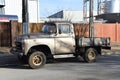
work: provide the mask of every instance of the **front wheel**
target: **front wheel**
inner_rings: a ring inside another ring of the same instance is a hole
[[[97,53],[98,54],[96,50],[94,48],[90,48],[88,49],[87,49],[85,53],[83,59],[84,57],[85,62],[91,63],[96,61],[97,57]]]
[[[44,53],[39,51],[36,51],[32,53],[29,57],[28,61],[29,65],[32,69],[36,69],[42,67],[44,64],[45,66],[46,61],[46,57]]]

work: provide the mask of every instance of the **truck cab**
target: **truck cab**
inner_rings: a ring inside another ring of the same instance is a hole
[[[75,51],[75,38],[73,26],[71,23],[63,22],[65,23],[60,22],[62,23],[58,22],[54,23],[50,22],[52,23],[45,23],[45,25],[43,27],[42,32],[45,33],[49,34],[52,39],[53,37],[54,43],[54,50],[53,54],[61,54],[70,53],[74,53]]]

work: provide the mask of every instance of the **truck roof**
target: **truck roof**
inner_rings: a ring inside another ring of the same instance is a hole
[[[44,23],[52,23],[50,24],[57,23],[73,23],[69,21],[47,21]]]

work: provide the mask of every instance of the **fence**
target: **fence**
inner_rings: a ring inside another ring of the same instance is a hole
[[[107,24],[95,24],[95,36],[98,37],[110,37],[112,43],[113,42],[120,42],[120,24],[116,23],[115,24],[111,24],[105,23]]]
[[[22,33],[22,24],[17,22],[18,21],[12,21],[8,23],[0,23],[0,46],[4,47],[13,46],[14,44],[14,39],[17,35],[21,35]],[[111,42],[120,42],[120,24],[116,23],[112,24],[107,23],[101,24],[103,23],[94,23],[94,31],[95,29],[94,34],[94,36],[97,37],[109,37],[111,38]],[[75,35],[78,36],[85,37],[89,37],[89,24],[74,24],[75,30]],[[39,24],[33,23],[31,23],[30,26],[31,33],[37,33],[41,32],[43,25],[43,23],[37,23]]]
[[[0,47],[7,47],[15,45],[14,44],[14,38],[17,36],[22,34],[22,24],[17,22],[18,21],[13,21],[9,22],[0,22]],[[30,29],[31,31],[29,32],[33,33],[37,33],[41,31],[43,24],[41,23],[37,24],[35,23],[31,23],[30,25]]]
[[[30,23],[30,33],[37,33],[41,32],[43,24],[44,23]],[[18,23],[17,28],[17,34],[20,35],[22,34],[22,23]]]
[[[10,45],[11,41],[11,36],[10,23],[6,23],[8,22],[4,23],[0,23],[0,46],[12,46]],[[4,27],[3,28],[3,26],[4,26]]]
[[[120,42],[120,24],[116,23],[103,23],[105,24],[101,23],[94,23],[94,36],[97,37],[110,37],[112,43],[113,42]],[[89,37],[89,24],[74,24],[75,30],[76,35],[87,37]]]

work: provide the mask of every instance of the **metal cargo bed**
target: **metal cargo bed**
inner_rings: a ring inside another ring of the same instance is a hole
[[[95,38],[87,37],[79,37],[78,40],[78,46],[83,47],[92,46],[96,46],[109,47],[110,45],[110,38],[101,38],[93,37]]]

